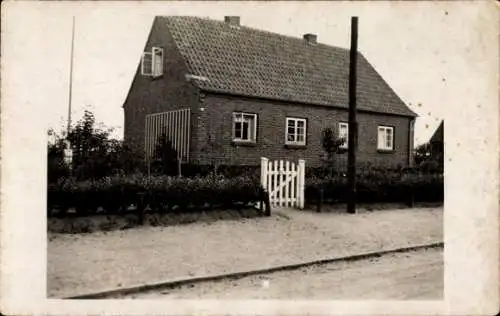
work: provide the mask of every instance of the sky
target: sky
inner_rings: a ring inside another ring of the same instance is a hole
[[[242,25],[301,38],[304,33],[316,33],[321,43],[347,48],[350,44],[350,16],[359,16],[359,33],[358,48],[407,105],[418,114],[415,129],[415,141],[417,145],[427,141],[449,111],[476,102],[463,97],[463,91],[468,88],[462,81],[468,74],[468,59],[473,58],[471,47],[479,34],[470,30],[480,26],[480,11],[461,4],[454,5],[444,2],[405,2],[391,3],[378,1],[372,4],[364,2],[233,2],[226,3],[206,2],[141,2],[103,2],[75,3],[55,2],[38,6],[32,4],[20,10],[12,10],[7,16],[7,25],[19,19],[29,19],[35,23],[24,24],[22,29],[11,28],[23,41],[16,42],[17,55],[26,69],[25,85],[32,84],[37,88],[30,92],[35,97],[31,102],[45,109],[43,118],[49,127],[59,130],[65,126],[67,119],[72,16],[76,21],[74,55],[72,104],[72,121],[80,119],[85,108],[95,112],[97,121],[115,129],[113,136],[120,138],[123,134],[123,104],[137,67],[155,15],[194,15],[223,20],[225,15],[240,15]],[[33,58],[33,51],[41,58]]]

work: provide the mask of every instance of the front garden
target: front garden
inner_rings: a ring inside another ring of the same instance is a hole
[[[109,138],[110,132],[95,128],[94,116],[87,111],[84,117],[67,136],[72,145],[73,159],[71,166],[65,165],[63,155],[64,141],[60,137],[48,146],[48,177],[47,208],[49,220],[49,231],[62,232],[85,232],[97,230],[112,230],[146,224],[165,225],[194,221],[204,216],[214,218],[233,218],[269,215],[266,194],[260,185],[260,166],[238,166],[183,164],[181,177],[178,170],[166,164],[161,145],[156,149],[152,169],[145,171],[143,161],[137,159],[140,155],[120,142]],[[390,169],[361,164],[357,171],[357,202],[362,203],[403,203],[409,206],[419,202],[442,202],[444,198],[444,182],[442,169],[432,169],[427,166],[410,169],[400,168]],[[347,177],[327,164],[324,168],[308,168],[306,161],[305,196],[306,206],[320,206],[324,204],[345,204],[347,196]],[[341,142],[325,140],[325,150],[329,148],[329,159],[334,158],[334,152]],[[103,218],[96,229],[89,228],[90,224],[81,224],[81,218]],[[64,221],[65,225],[55,225],[57,221]]]

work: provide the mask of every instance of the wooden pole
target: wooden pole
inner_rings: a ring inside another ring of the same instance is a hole
[[[348,183],[349,193],[347,207],[347,212],[352,214],[356,213],[356,162],[357,140],[357,132],[356,107],[356,90],[357,78],[356,73],[357,69],[357,52],[358,30],[358,17],[351,17],[351,40],[350,57],[349,80],[349,111],[348,144]]]

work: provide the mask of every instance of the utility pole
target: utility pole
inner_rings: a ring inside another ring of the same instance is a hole
[[[356,162],[357,140],[358,130],[356,116],[356,90],[357,78],[356,73],[357,69],[357,52],[358,30],[358,17],[351,17],[351,40],[350,57],[349,80],[349,114],[348,137],[348,187],[349,191],[347,207],[347,212],[352,214],[356,213]]]

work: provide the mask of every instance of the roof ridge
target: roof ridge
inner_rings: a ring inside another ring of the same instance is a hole
[[[270,34],[274,36],[291,39],[302,42],[305,40],[300,37],[274,32],[269,30],[259,29],[258,28],[245,25],[241,25],[237,28],[240,28],[262,33]],[[219,20],[209,17],[205,17],[186,15],[170,15],[168,16],[155,16],[158,18],[164,18],[168,19],[173,18],[189,19],[198,20],[216,23],[223,25],[227,25],[223,20]],[[333,48],[341,50],[348,52],[350,49],[342,47],[339,46],[331,45],[324,43],[318,42],[312,45],[317,46],[324,46],[328,48]],[[358,49],[358,53],[363,54],[359,51]]]

